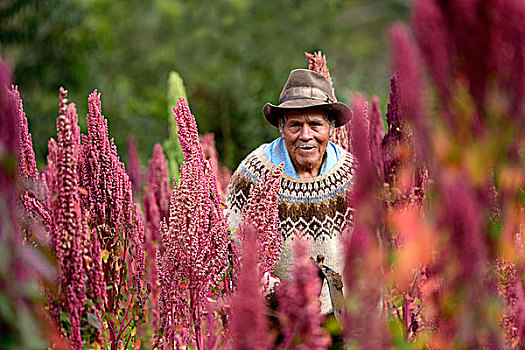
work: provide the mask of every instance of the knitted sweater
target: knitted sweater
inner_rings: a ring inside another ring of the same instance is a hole
[[[353,209],[347,207],[347,201],[346,196],[352,184],[355,171],[355,159],[350,153],[338,148],[340,156],[334,167],[325,174],[311,179],[297,179],[283,174],[279,199],[279,230],[283,237],[282,251],[278,262],[275,267],[274,274],[282,279],[289,279],[293,260],[293,242],[297,232],[310,241],[311,249],[311,257],[316,258],[319,253],[325,256],[325,265],[342,275],[344,264],[344,259],[342,239],[342,231],[348,220],[353,221]],[[238,228],[242,217],[242,209],[248,198],[251,187],[264,171],[267,175],[274,166],[262,152],[266,145],[262,145],[246,157],[232,176],[228,189],[226,202],[229,210],[229,218],[231,226]],[[327,285],[325,280],[320,296],[321,310],[324,314],[333,311]]]

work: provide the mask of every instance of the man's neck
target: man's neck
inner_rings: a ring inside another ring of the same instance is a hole
[[[311,171],[307,171],[301,172],[301,171],[296,169],[296,171],[300,179],[304,180],[305,179],[311,179],[318,176],[319,175],[319,171],[315,172]]]
[[[308,167],[302,166],[294,161],[292,160],[293,165],[299,178],[304,180],[305,179],[310,179],[319,176],[324,156],[320,159],[322,160],[316,164],[312,167]]]

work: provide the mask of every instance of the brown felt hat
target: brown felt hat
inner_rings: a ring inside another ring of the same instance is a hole
[[[324,110],[329,118],[334,119],[336,128],[345,124],[352,118],[352,111],[345,103],[335,102],[332,98],[332,86],[328,79],[321,74],[308,69],[296,69],[291,71],[288,79],[284,86],[279,98],[279,102],[278,106],[268,103],[264,106],[262,112],[268,122],[278,128],[278,120],[286,111],[294,109],[305,109],[312,108]]]

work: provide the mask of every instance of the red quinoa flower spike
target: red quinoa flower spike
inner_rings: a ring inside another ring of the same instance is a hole
[[[19,170],[22,176],[28,178],[36,179],[38,175],[31,134],[28,129],[28,125],[26,116],[23,110],[23,104],[17,86],[12,86],[10,92],[10,96],[16,106],[16,112],[18,117],[19,157]]]
[[[295,259],[291,274],[292,276],[291,280],[282,282],[276,289],[278,299],[281,310],[279,315],[281,328],[284,337],[282,345],[284,349],[327,349],[331,342],[330,336],[327,333],[321,326],[323,318],[318,297],[321,290],[321,281],[318,276],[318,269],[315,265],[314,261],[309,257],[309,246],[308,241],[298,238],[294,245],[294,251]]]
[[[332,79],[330,75],[329,69],[327,65],[326,55],[321,53],[323,52],[319,51],[312,54],[305,52],[305,55],[309,65],[308,69],[312,70],[323,75],[332,83]],[[336,94],[333,94],[334,99]]]
[[[22,222],[22,229],[25,240],[32,240],[37,237],[32,237],[29,228],[35,217],[32,213],[36,213],[36,217],[40,218],[40,222],[47,230],[51,229],[51,217],[48,202],[43,200],[47,196],[45,183],[38,172],[33,147],[32,137],[29,131],[27,119],[23,109],[23,104],[17,86],[11,86],[9,93],[9,97],[15,107],[18,121],[18,161],[19,183],[20,198],[25,210]]]
[[[446,2],[433,0],[420,0],[415,3],[412,17],[416,35],[430,71],[443,96],[445,106],[449,104],[451,95],[458,84],[464,82],[478,109],[477,113],[483,120],[491,114],[491,98],[494,93],[501,93],[507,96],[509,103],[504,112],[508,117],[523,126],[525,86],[525,29],[522,24],[525,19],[525,5],[522,1],[506,0],[484,1],[479,0]],[[451,125],[456,121],[449,119]]]
[[[258,349],[262,350],[271,348],[269,339],[268,320],[265,314],[265,305],[261,288],[261,282],[257,260],[258,252],[256,237],[257,233],[257,227],[245,223],[245,237],[243,242],[242,267],[239,275],[237,291],[232,300],[231,323],[231,330],[233,338],[233,348],[238,350],[251,349]]]
[[[369,140],[370,158],[373,166],[377,168],[379,177],[383,179],[382,175],[383,171],[381,147],[381,143],[384,136],[384,127],[380,109],[379,106],[379,98],[376,96],[372,97],[370,114],[369,115]]]
[[[387,106],[386,118],[388,130],[381,143],[381,154],[383,170],[382,175],[385,188],[385,204],[389,209],[402,208],[409,204],[423,205],[428,177],[428,171],[424,166],[420,165],[413,149],[414,142],[414,138],[418,138],[411,131],[409,123],[405,115],[409,112],[405,107],[406,104],[400,89],[400,84],[398,76],[395,71],[390,81],[391,88],[390,97],[390,101]]]
[[[426,113],[427,108],[426,103],[425,86],[423,78],[423,63],[420,52],[408,28],[402,25],[397,24],[392,27],[390,34],[393,47],[393,63],[394,69],[398,76],[398,93],[400,97],[400,111],[403,118],[402,122],[412,129],[415,136],[413,141],[417,158],[421,161],[427,158],[426,143],[428,139],[426,121],[427,116]]]

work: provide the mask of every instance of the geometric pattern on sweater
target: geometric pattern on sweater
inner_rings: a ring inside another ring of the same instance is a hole
[[[353,223],[353,210],[347,207],[347,192],[351,185],[355,171],[355,159],[350,153],[338,148],[340,156],[335,166],[325,174],[312,179],[299,179],[283,174],[278,202],[279,212],[279,228],[284,240],[292,238],[296,230],[300,230],[302,234],[316,240],[324,241],[337,235],[346,224],[347,217],[351,220],[349,224]],[[230,215],[241,216],[242,209],[247,201],[251,188],[263,173],[269,174],[273,166],[262,151],[266,145],[262,145],[243,160],[231,179],[227,195],[227,201]]]
[[[355,172],[355,160],[351,154],[338,147],[337,151],[340,156],[335,166],[326,173],[313,179],[299,179],[283,174],[278,202],[278,228],[283,238],[282,250],[274,269],[274,274],[281,278],[289,279],[293,264],[293,241],[298,232],[310,242],[310,256],[314,258],[321,254],[325,257],[325,264],[338,273],[342,273],[344,268],[343,240],[342,229],[348,224],[351,228],[346,232],[351,235],[354,218],[354,212],[347,204],[347,194],[351,189]],[[243,160],[231,178],[227,193],[226,203],[228,208],[230,226],[239,228],[242,217],[242,210],[249,196],[250,189],[260,177],[262,173],[268,174],[274,166],[264,154],[263,150],[266,145],[262,145]],[[333,308],[328,287],[325,281],[322,287],[320,296],[321,310],[323,314],[331,313]]]
[[[335,228],[341,228],[345,226],[347,217],[353,222],[353,209],[348,207],[344,214],[337,211],[334,217],[328,216],[321,220],[314,216],[309,222],[300,216],[296,221],[289,217],[281,217],[278,226],[279,232],[283,233],[283,239],[293,239],[292,233],[296,231],[309,233],[314,240],[323,241],[328,237],[332,237],[339,232],[339,230],[335,231]]]

